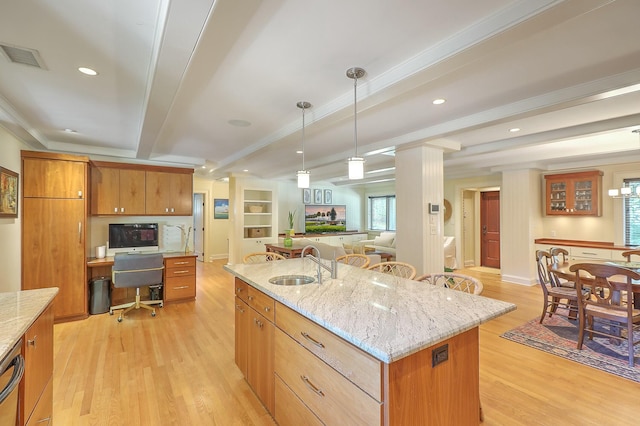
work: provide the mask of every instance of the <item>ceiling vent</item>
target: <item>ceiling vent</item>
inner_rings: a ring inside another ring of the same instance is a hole
[[[10,62],[22,64],[31,66],[46,70],[47,69],[42,60],[38,51],[34,49],[23,48],[4,44],[0,44],[0,51]]]

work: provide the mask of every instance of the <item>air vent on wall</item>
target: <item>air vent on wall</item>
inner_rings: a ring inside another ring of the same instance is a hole
[[[32,66],[43,69],[47,69],[42,60],[38,51],[34,49],[23,48],[0,43],[0,50],[9,61],[13,63],[17,63]]]

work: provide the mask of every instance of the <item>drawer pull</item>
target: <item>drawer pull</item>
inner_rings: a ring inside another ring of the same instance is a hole
[[[182,265],[189,264],[189,262],[187,261],[182,261],[180,262],[174,262],[174,265]]]
[[[248,300],[252,300],[250,301],[254,300],[254,296],[250,295],[247,296]]]
[[[242,288],[238,287],[237,289],[236,287],[236,293],[240,293],[242,292]]]
[[[185,274],[191,272],[188,270],[182,270],[178,271],[173,271],[171,272],[175,275],[180,274]]]
[[[270,312],[271,308],[270,310],[270,307],[266,306],[267,307],[264,307],[265,312]]]
[[[589,252],[582,252],[583,255],[595,255],[593,256],[597,255],[597,253]]]
[[[28,339],[27,341],[27,345],[30,346],[36,347],[37,339],[37,335],[36,335],[32,338],[34,339]]]
[[[310,382],[310,380],[305,376],[301,375],[300,377],[307,387],[313,391],[315,393],[323,397],[326,395],[323,392]]]
[[[262,328],[264,324],[262,324],[264,323],[256,318],[254,318],[254,323],[260,328]]]
[[[242,313],[244,313],[245,312],[241,305],[236,305],[236,308]]]
[[[311,337],[308,333],[304,332],[300,332],[302,336],[313,344],[321,348],[325,348],[324,344],[318,341]]]
[[[174,290],[177,290],[189,288],[189,286],[187,285],[183,285],[185,286],[181,286],[173,287]]]

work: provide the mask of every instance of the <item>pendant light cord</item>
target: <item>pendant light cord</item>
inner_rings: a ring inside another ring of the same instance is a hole
[[[355,157],[358,157],[357,150],[358,149],[357,144],[357,83],[358,77],[357,79],[357,74],[358,73],[354,74],[354,137],[355,153]]]
[[[305,167],[305,149],[304,145],[305,135],[305,111],[306,109],[303,105],[302,110],[302,171],[306,170]]]

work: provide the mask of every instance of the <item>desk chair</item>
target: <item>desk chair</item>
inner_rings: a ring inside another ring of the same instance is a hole
[[[164,301],[158,300],[140,301],[140,287],[152,285],[162,284],[163,280],[163,268],[164,270],[163,256],[161,253],[147,254],[135,254],[117,253],[114,258],[114,264],[112,268],[112,281],[115,288],[136,288],[136,298],[134,302],[119,305],[110,307],[109,313],[113,316],[113,311],[119,309],[124,309],[119,313],[118,322],[122,321],[123,316],[133,309],[143,308],[151,311],[151,316],[155,317],[155,308],[148,305],[159,304],[161,308]]]

